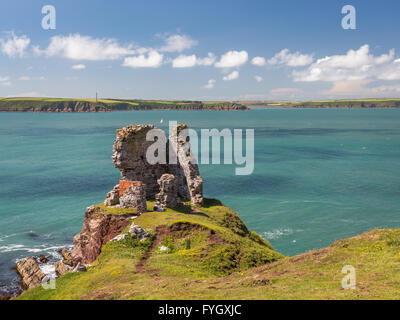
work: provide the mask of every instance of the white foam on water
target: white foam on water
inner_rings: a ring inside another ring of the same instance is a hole
[[[283,236],[287,236],[292,234],[295,232],[290,228],[286,228],[282,229],[277,229],[270,231],[263,232],[263,237],[269,240],[279,238]]]

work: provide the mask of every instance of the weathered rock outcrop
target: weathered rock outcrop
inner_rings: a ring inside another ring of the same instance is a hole
[[[21,287],[25,290],[33,288],[41,284],[43,279],[47,276],[41,271],[38,263],[33,257],[28,257],[21,260],[17,263],[16,271],[21,277]]]
[[[105,200],[104,203],[105,206],[113,206],[119,204],[119,185],[117,185],[109,192],[108,192]]]
[[[54,266],[57,277],[59,277],[71,271],[71,268],[62,261],[57,261]]]
[[[108,214],[98,207],[92,206],[86,210],[85,215],[84,224],[81,232],[74,237],[74,247],[71,253],[73,264],[75,267],[78,263],[85,264],[90,264],[97,258],[101,251],[102,246],[108,241],[120,234],[127,225],[132,217],[132,215],[114,215]]]
[[[190,149],[190,143],[188,140],[188,135],[183,131],[188,129],[187,125],[183,124],[179,124],[173,128],[171,135],[169,138],[171,150],[168,152],[174,152],[177,157],[177,164],[170,164],[169,168],[171,173],[177,177],[178,181],[178,188],[179,196],[189,199],[193,205],[201,205],[203,201],[203,190],[202,186],[203,182],[198,169],[197,161],[193,156]]]
[[[153,198],[158,191],[157,179],[163,174],[167,172],[168,166],[164,164],[151,165],[146,158],[146,152],[148,148],[154,142],[146,141],[146,134],[151,130],[155,128],[153,125],[131,125],[118,130],[117,131],[117,136],[114,143],[112,159],[116,168],[120,169],[121,175],[121,180],[136,181],[140,181],[145,185],[147,197]]]
[[[165,211],[166,207],[172,208],[176,208],[179,204],[180,200],[178,196],[178,182],[175,176],[171,174],[164,174],[158,179],[158,183],[160,187],[160,192],[156,196],[156,202],[154,208],[155,211],[161,211],[159,212]]]
[[[120,207],[125,208],[133,208],[137,209],[137,213],[140,214],[146,211],[147,204],[146,201],[146,194],[145,189],[141,182],[136,182],[132,184],[131,185],[131,186],[127,188],[125,192],[120,198]]]

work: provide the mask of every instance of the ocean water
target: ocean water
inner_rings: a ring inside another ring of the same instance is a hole
[[[390,109],[260,109],[247,112],[179,111],[154,111],[71,114],[0,113],[0,294],[19,284],[13,268],[17,259],[32,255],[44,254],[56,257],[58,249],[72,245],[72,237],[81,230],[85,207],[102,202],[106,194],[119,181],[119,171],[114,168],[111,160],[112,146],[116,129],[129,124],[152,123],[166,131],[169,119],[186,123],[196,130],[203,128],[255,128],[255,170],[251,176],[235,176],[235,165],[200,165],[205,184],[205,196],[219,199],[237,212],[250,228],[269,240],[277,250],[289,256],[325,246],[338,239],[351,236],[376,227],[400,227],[400,110]],[[160,119],[165,119],[161,126]]]

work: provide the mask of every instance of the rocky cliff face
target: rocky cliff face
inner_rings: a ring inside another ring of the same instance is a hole
[[[91,206],[86,211],[82,231],[74,237],[74,246],[71,255],[74,267],[79,263],[84,264],[90,264],[97,258],[101,251],[103,245],[110,240],[121,233],[123,229],[127,226],[133,215],[112,215],[108,214],[99,207]]]

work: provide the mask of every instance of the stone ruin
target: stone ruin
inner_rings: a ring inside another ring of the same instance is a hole
[[[157,181],[160,187],[160,192],[156,196],[156,202],[154,208],[155,211],[164,212],[166,207],[173,208],[179,207],[180,200],[178,196],[178,181],[176,177],[172,174],[163,174]]]
[[[166,207],[174,208],[178,206],[182,200],[190,200],[193,205],[201,205],[203,201],[202,182],[196,159],[191,154],[189,141],[180,139],[179,133],[188,128],[184,123],[174,127],[166,147],[167,153],[173,152],[178,160],[176,164],[169,163],[163,164],[150,164],[146,159],[147,148],[155,141],[147,141],[146,136],[149,131],[157,128],[152,125],[130,125],[118,130],[113,149],[113,162],[115,166],[121,173],[121,179],[119,185],[115,186],[107,195],[103,205],[127,208],[137,208],[139,213],[146,211],[146,199],[156,199],[155,210],[164,211]]]

